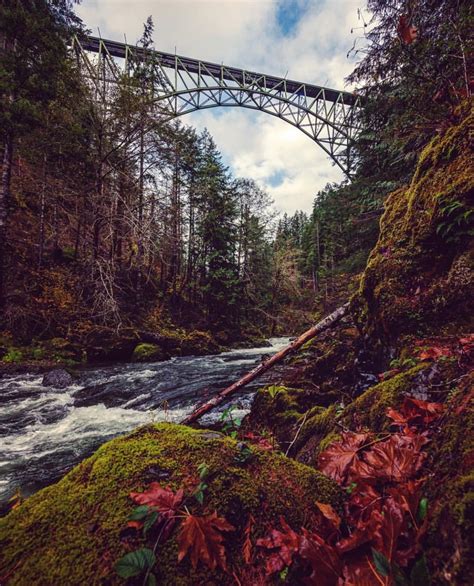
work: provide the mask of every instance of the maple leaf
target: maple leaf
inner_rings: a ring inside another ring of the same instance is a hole
[[[179,563],[189,552],[192,565],[195,570],[200,560],[212,570],[219,566],[225,571],[226,569],[226,556],[222,533],[235,530],[235,528],[223,518],[217,516],[217,511],[212,514],[199,517],[191,514],[188,514],[182,524],[178,540],[179,549],[178,558]]]
[[[266,560],[266,569],[268,575],[278,572],[291,565],[294,555],[298,552],[300,545],[300,537],[296,532],[292,530],[283,517],[280,517],[280,521],[283,531],[272,529],[269,536],[265,538],[261,538],[257,540],[257,546],[264,547],[268,549],[275,549],[276,551],[269,554]]]
[[[373,563],[368,556],[361,556],[357,554],[344,559],[344,566],[342,572],[342,577],[339,583],[342,586],[381,586],[381,584],[386,584],[379,575]]]
[[[346,504],[347,520],[350,524],[355,525],[359,522],[367,522],[370,518],[374,510],[381,511],[382,502],[382,498],[380,494],[372,485],[360,483],[352,493],[351,493],[349,502]]]
[[[394,560],[398,539],[404,526],[405,518],[402,508],[393,497],[389,497],[385,500],[382,512],[382,517],[383,521],[378,526],[377,530],[374,531],[373,538],[376,550],[384,554],[388,561],[391,562]]]
[[[458,340],[461,346],[463,352],[469,353],[470,351],[474,350],[474,334],[470,334]]]
[[[411,397],[406,397],[400,411],[397,411],[391,408],[387,409],[387,416],[393,420],[396,424],[401,425],[428,424],[437,419],[444,412],[444,406],[439,403],[422,401]]]
[[[179,489],[175,494],[169,487],[164,488],[157,482],[152,482],[146,491],[140,493],[134,492],[130,493],[130,498],[140,505],[146,505],[160,512],[162,515],[167,516],[174,514],[182,502],[184,497],[184,493],[183,489]]]
[[[413,477],[420,468],[426,455],[421,452],[421,447],[428,441],[424,435],[418,434],[413,436],[394,434],[389,439],[371,446],[371,449],[364,452],[361,458],[352,463],[350,471],[350,478],[371,482],[382,480],[393,482],[401,482]]]
[[[303,579],[303,583],[313,586],[335,586],[337,583],[342,571],[342,561],[336,548],[328,544],[318,535],[310,532],[303,528],[302,530],[303,534],[300,541],[299,555],[303,561],[308,563],[312,571],[309,577]]]
[[[418,356],[419,359],[423,361],[428,360],[432,360],[436,361],[443,357],[449,357],[453,356],[453,351],[447,347],[442,347],[434,346],[426,349],[421,352]]]
[[[366,520],[360,517],[350,536],[339,541],[336,545],[338,552],[342,554],[355,550],[373,541],[375,533],[380,530],[380,526],[384,523],[384,517],[381,510],[374,509],[370,517]]]
[[[130,498],[140,505],[148,507],[152,514],[148,518],[150,525],[154,524],[159,512],[159,523],[161,526],[161,542],[165,541],[170,535],[176,523],[176,513],[184,498],[184,492],[181,488],[175,493],[168,487],[164,488],[157,482],[152,482],[146,491],[141,493],[133,492],[129,494]],[[143,526],[147,524],[147,519],[141,520],[133,519],[128,522],[128,526],[138,530]]]
[[[342,432],[342,441],[334,442],[324,451],[319,455],[318,462],[319,470],[337,482],[342,484],[346,478],[348,469],[349,469],[361,447],[366,442],[369,435],[365,433]]]

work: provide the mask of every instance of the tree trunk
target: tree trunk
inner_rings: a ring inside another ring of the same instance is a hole
[[[4,146],[4,151],[2,171],[0,197],[0,308],[3,308],[5,300],[6,254],[6,243],[7,237],[6,233],[7,227],[10,195],[13,155],[13,138],[10,133],[6,138]]]
[[[218,393],[215,397],[199,406],[180,423],[185,424],[189,424],[194,422],[206,413],[222,403],[232,394],[239,390],[254,380],[297,349],[323,331],[330,328],[342,318],[347,312],[350,303],[346,303],[321,321],[308,330],[283,349],[245,375],[236,382]]]

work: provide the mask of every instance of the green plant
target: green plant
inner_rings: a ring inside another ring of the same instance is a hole
[[[468,209],[461,201],[456,200],[440,205],[440,216],[445,219],[437,225],[436,232],[447,243],[454,243],[459,241],[465,236],[470,236],[474,235],[473,215],[474,209]]]
[[[276,398],[280,393],[284,391],[284,387],[275,385],[271,385],[266,388],[266,391],[270,396],[272,400]]]
[[[209,474],[209,468],[206,463],[202,462],[198,466],[197,468],[200,480],[200,481],[195,491],[193,496],[198,502],[198,503],[202,505],[204,500],[204,491],[208,488],[208,484],[205,481]]]
[[[238,432],[238,430],[242,422],[241,418],[234,419],[232,412],[236,409],[236,405],[233,404],[227,408],[223,411],[220,417],[220,421],[223,423],[222,428],[223,433],[227,435],[233,439],[236,439]]]
[[[399,359],[394,359],[390,361],[390,368],[394,369],[397,368],[412,368],[416,366],[419,362],[414,358],[409,357],[411,358]]]
[[[22,351],[15,348],[10,348],[6,355],[1,359],[5,362],[9,363],[13,363],[20,362],[23,358],[23,353]]]
[[[397,564],[389,561],[384,554],[372,548],[372,553],[374,564],[378,574],[385,578],[392,578],[396,586],[429,586],[431,581],[425,556],[423,555],[419,558],[413,566],[408,576]]]

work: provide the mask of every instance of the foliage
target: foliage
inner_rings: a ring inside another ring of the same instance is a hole
[[[234,527],[224,519],[217,516],[216,511],[212,514],[199,517],[190,514],[186,515],[181,527],[181,531],[179,537],[179,550],[178,561],[180,561],[189,553],[193,567],[196,568],[199,561],[203,562],[212,570],[219,566],[226,571],[226,565],[225,548],[223,544],[223,532],[233,531]]]
[[[389,408],[388,414],[397,430],[381,437],[369,432],[342,432],[342,439],[334,443],[321,453],[318,460],[320,470],[335,480],[347,491],[348,497],[342,517],[330,506],[317,503],[321,516],[319,523],[310,530],[303,528],[300,533],[292,529],[282,516],[280,520],[281,530],[272,529],[267,537],[258,540],[257,545],[267,550],[266,573],[271,576],[288,567],[295,577],[299,576],[302,583],[328,585],[339,583],[350,584],[403,584],[430,583],[425,557],[419,556],[421,539],[426,530],[427,498],[420,496],[424,480],[418,477],[425,457],[422,448],[427,443],[430,427],[443,412],[442,405],[407,397],[399,412]]]

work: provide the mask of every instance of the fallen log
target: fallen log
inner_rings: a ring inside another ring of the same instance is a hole
[[[277,363],[323,331],[329,329],[347,313],[349,303],[346,303],[305,332],[284,348],[246,374],[236,382],[221,391],[211,399],[199,406],[180,423],[185,424],[189,424],[194,422],[206,413],[225,401],[229,396],[248,384],[270,369]]]

